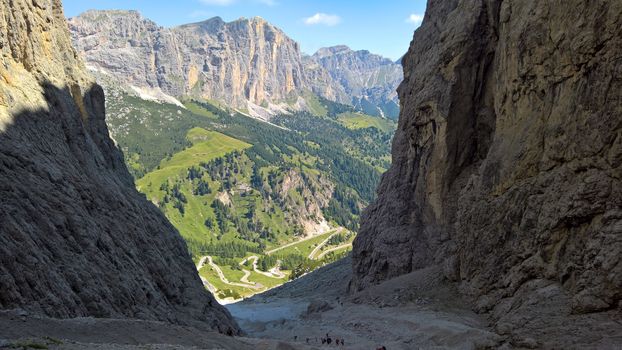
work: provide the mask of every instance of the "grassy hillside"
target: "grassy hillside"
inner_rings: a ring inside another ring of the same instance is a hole
[[[346,127],[350,129],[354,129],[375,128],[381,131],[386,132],[392,132],[395,128],[395,123],[387,119],[380,118],[371,116],[358,112],[345,112],[337,115],[337,119],[339,123]]]
[[[347,254],[362,208],[372,199],[381,171],[387,167],[391,129],[389,124],[375,123],[367,116],[357,115],[348,107],[317,98],[315,107],[320,115],[305,113],[277,117],[272,121],[282,128],[218,108],[206,102],[186,101],[186,108],[141,100],[108,88],[108,122],[111,132],[124,152],[127,163],[136,178],[136,187],[161,209],[186,240],[196,262],[209,255],[214,261],[202,267],[200,273],[212,286],[220,298],[236,298],[253,294],[280,284]],[[370,125],[355,127],[343,123],[347,116],[356,116]],[[242,262],[251,256],[257,257],[258,272],[250,261]],[[345,240],[334,240],[345,232],[349,232]],[[218,272],[226,278],[224,282]],[[286,246],[272,253],[268,252]]]
[[[242,150],[252,146],[242,141],[236,139],[215,131],[210,131],[197,127],[188,131],[187,138],[192,144],[192,146],[174,154],[170,159],[164,159],[160,164],[160,168],[175,167],[188,167],[203,161],[203,162],[218,158],[237,150]]]

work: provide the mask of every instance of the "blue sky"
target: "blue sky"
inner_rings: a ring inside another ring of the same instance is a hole
[[[426,0],[165,0],[63,0],[66,16],[71,17],[89,9],[132,9],[140,11],[144,16],[163,26],[169,27],[181,24],[195,22],[217,16],[229,21],[242,17],[261,16],[283,30],[287,34],[300,43],[303,51],[311,54],[321,47],[345,44],[354,49],[365,49],[395,60],[402,56],[407,50],[414,31],[419,25],[426,6]]]

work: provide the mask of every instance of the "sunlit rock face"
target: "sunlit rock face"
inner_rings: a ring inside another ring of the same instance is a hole
[[[204,289],[181,237],[160,212],[134,189],[133,181],[124,164],[122,156],[110,138],[104,118],[104,97],[102,89],[88,76],[84,65],[72,47],[60,0],[0,0],[0,9],[0,235],[0,309],[22,308],[34,313],[61,318],[83,316],[161,320],[234,334],[240,332],[229,314]]]
[[[167,94],[178,97],[185,96],[221,101],[231,106],[245,107],[247,102],[259,105],[266,103],[286,100],[293,93],[299,93],[307,86],[298,44],[288,37],[279,29],[259,17],[238,20],[227,23],[218,17],[201,22],[176,27],[170,29],[161,27],[133,11],[90,11],[69,20],[69,26],[77,48],[84,56],[89,65],[110,73],[136,86],[158,88]]]
[[[381,56],[373,54],[366,50],[355,51],[346,46],[341,45],[319,49],[311,58],[316,62],[329,73],[330,79],[318,79],[317,83],[321,84],[325,81],[334,81],[333,86],[338,86],[343,89],[343,94],[347,96],[344,102],[358,107],[369,114],[396,119],[399,111],[398,100],[396,89],[403,78],[403,71],[401,65]],[[342,96],[337,93],[337,97]]]
[[[218,101],[229,107],[251,110],[259,106],[275,111],[282,110],[282,105],[294,109],[299,98],[305,98],[310,92],[330,100],[354,105],[373,115],[397,117],[397,99],[396,88],[402,78],[402,66],[366,51],[353,51],[343,46],[322,49],[312,56],[301,54],[299,45],[278,28],[260,17],[224,22],[219,16],[200,22],[169,28],[161,27],[134,11],[107,11],[88,11],[67,21],[75,46],[90,68],[110,75],[122,82],[149,91],[156,96],[166,95],[178,98],[192,98]]]
[[[393,165],[383,177],[376,202],[365,212],[353,252],[353,289],[363,289],[372,284],[430,265],[443,264],[446,278],[459,282],[464,292],[474,297],[477,310],[490,311],[500,317],[538,293],[545,298],[553,287],[567,299],[573,314],[620,308],[622,295],[622,64],[622,3],[613,1],[575,1],[555,2],[483,0],[473,1],[430,0],[424,22],[415,34],[408,54],[403,59],[405,79],[398,89],[401,107],[399,126],[393,142]]]

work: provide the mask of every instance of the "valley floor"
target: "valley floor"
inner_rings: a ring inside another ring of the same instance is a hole
[[[358,293],[346,293],[351,276],[351,259],[346,258],[286,284],[227,307],[243,329],[251,337],[292,342],[298,346],[309,346],[321,348],[334,348],[334,344],[328,347],[321,344],[322,337],[345,339],[344,349],[376,349],[382,346],[391,349],[622,349],[622,314],[615,310],[586,314],[573,314],[570,297],[555,281],[533,280],[531,289],[518,292],[520,296],[503,300],[505,304],[511,303],[513,307],[500,314],[477,314],[472,311],[472,303],[458,293],[456,284],[444,282],[439,266],[426,268],[387,281]]]
[[[0,346],[10,344],[31,345],[35,348],[62,349],[282,349],[313,349],[336,348],[334,340],[331,346],[321,345],[321,338],[327,334],[332,338],[345,339],[343,349],[375,349],[383,344],[387,349],[472,348],[497,345],[500,337],[488,330],[483,320],[470,311],[461,307],[452,289],[437,286],[433,270],[421,272],[419,281],[423,282],[429,292],[421,294],[414,300],[394,300],[396,288],[390,284],[344,299],[351,268],[348,258],[315,271],[301,278],[241,302],[227,306],[248,336],[232,338],[187,327],[170,325],[162,322],[84,318],[61,320],[32,317],[15,312],[0,313]],[[414,296],[405,290],[401,295],[406,299]],[[403,280],[394,285],[404,287]]]
[[[313,272],[306,276],[238,303],[226,305],[243,329],[251,337],[288,341],[300,346],[310,346],[320,348],[335,348],[334,339],[343,339],[346,345],[338,347],[345,349],[376,349],[384,345],[388,349],[442,349],[457,348],[466,349],[495,347],[501,343],[502,338],[487,328],[486,320],[464,307],[458,295],[452,288],[441,283],[436,270],[432,269],[420,271],[403,279],[394,280],[370,289],[364,293],[345,297],[351,269],[350,259],[347,258]],[[333,341],[330,346],[322,345],[321,340],[327,334]],[[419,284],[413,289],[413,276]]]
[[[582,315],[573,315],[564,308],[564,295],[550,292],[556,290],[551,283],[539,292],[549,291],[551,298],[530,301],[523,305],[518,305],[492,327],[489,316],[474,313],[453,285],[442,281],[440,270],[434,267],[416,271],[369,288],[362,292],[350,294],[346,292],[351,276],[351,259],[345,258],[283,285],[240,302],[226,306],[246,333],[245,337],[229,337],[188,327],[172,325],[166,323],[134,320],[81,318],[66,320],[40,318],[17,312],[0,312],[0,348],[18,345],[17,348],[61,349],[181,349],[281,349],[376,349],[384,345],[388,350],[407,349],[620,349],[622,345],[622,323],[619,316],[611,312]],[[333,341],[330,346],[321,344],[321,339],[328,335]],[[345,340],[345,345],[335,346],[336,338]]]

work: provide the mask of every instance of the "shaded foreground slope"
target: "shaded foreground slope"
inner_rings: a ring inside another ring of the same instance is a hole
[[[231,334],[238,333],[237,325],[204,289],[181,237],[158,210],[134,189],[133,181],[124,164],[122,156],[109,137],[104,118],[104,97],[102,89],[92,81],[72,47],[59,0],[16,1],[2,0],[0,4],[0,43],[2,63],[0,67],[0,211],[0,309],[22,308],[34,313],[63,318],[86,316],[158,320],[209,328]]]
[[[393,164],[379,185],[377,201],[366,211],[353,251],[353,290],[362,290],[382,281],[430,266],[440,266],[446,278],[460,283],[462,291],[474,298],[476,310],[491,312],[499,333],[512,334],[523,332],[545,342],[592,341],[580,336],[596,324],[609,324],[590,335],[595,338],[612,336],[619,327],[622,287],[622,65],[622,2],[555,1],[551,2],[484,0],[472,1],[429,1],[424,23],[416,32],[408,54],[403,59],[405,78],[399,90],[402,110],[392,149]],[[571,327],[555,333],[554,327]]]
[[[306,347],[292,347],[282,341],[245,338],[241,337],[232,337],[188,326],[176,325],[165,322],[130,319],[96,319],[92,318],[54,319],[36,316],[22,315],[18,312],[10,312],[0,311],[0,348],[20,348],[41,348],[53,350],[59,349],[68,350],[91,350],[95,349],[110,350],[142,350],[147,349],[156,350],[225,349],[238,350],[309,349]]]

